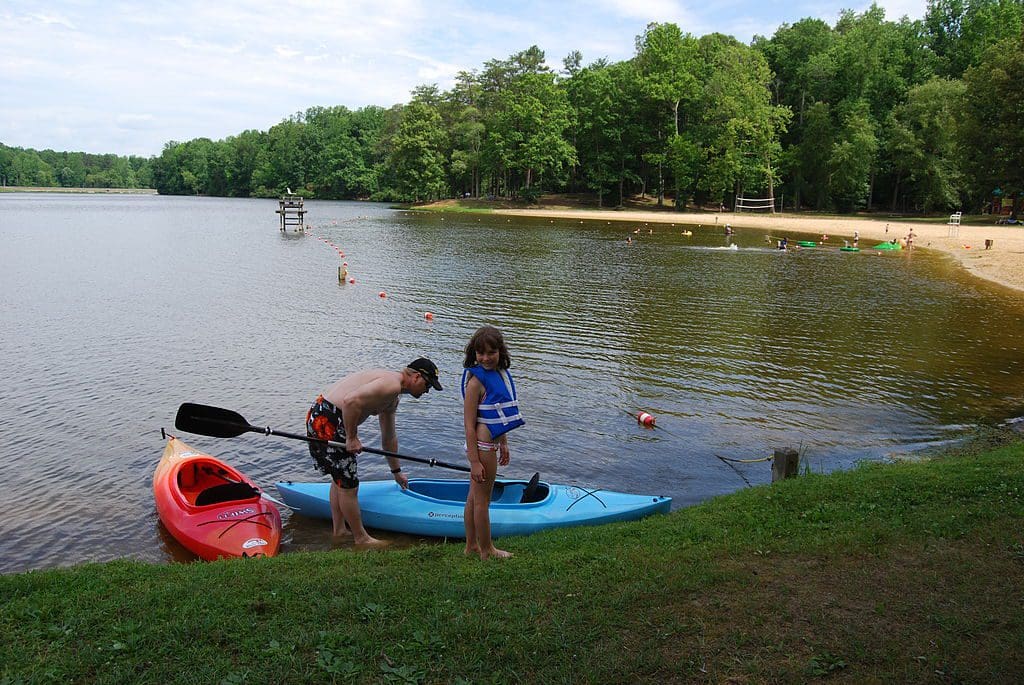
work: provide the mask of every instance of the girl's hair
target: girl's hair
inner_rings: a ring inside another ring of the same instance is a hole
[[[469,368],[477,365],[476,352],[491,348],[496,349],[499,354],[497,369],[508,369],[511,363],[511,359],[500,330],[492,326],[486,325],[481,327],[474,333],[465,349],[464,368]]]

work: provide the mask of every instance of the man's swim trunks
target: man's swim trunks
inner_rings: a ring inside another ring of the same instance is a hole
[[[355,489],[358,485],[356,456],[341,448],[318,442],[309,442],[309,451],[318,470],[330,476],[343,489]],[[307,413],[306,426],[308,437],[339,442],[344,442],[346,438],[341,411],[320,394]]]

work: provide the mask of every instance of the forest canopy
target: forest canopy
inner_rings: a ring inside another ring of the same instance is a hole
[[[159,193],[271,198],[291,188],[307,197],[417,202],[460,196],[516,198],[530,202],[543,192],[587,192],[607,207],[639,194],[686,203],[731,205],[734,197],[775,198],[787,207],[845,211],[881,209],[895,212],[978,211],[995,188],[1019,198],[1024,188],[1021,106],[1024,96],[1024,0],[929,0],[925,19],[890,21],[875,4],[863,13],[844,11],[834,25],[810,18],[783,25],[770,37],[756,36],[749,46],[721,33],[695,37],[672,23],[652,23],[635,40],[634,56],[619,63],[601,59],[586,64],[579,51],[566,56],[557,72],[548,66],[544,52],[536,46],[459,74],[448,92],[430,83],[415,88],[408,102],[387,108],[311,107],[264,131],[248,130],[218,141],[205,138],[167,143],[159,156],[148,159],[0,147],[0,176],[6,185],[154,187]]]

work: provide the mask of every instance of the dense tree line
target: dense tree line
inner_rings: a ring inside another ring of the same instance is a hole
[[[153,187],[151,168],[154,160],[136,156],[124,157],[111,154],[92,154],[81,152],[56,152],[52,150],[39,151],[0,145],[0,183],[5,186],[27,186],[81,188],[124,188]]]
[[[534,199],[540,192],[590,192],[604,205],[616,205],[636,193],[686,203],[731,205],[734,196],[783,198],[788,208],[925,212],[962,208],[975,212],[996,187],[1019,197],[1024,188],[1024,113],[1024,0],[930,0],[924,20],[889,21],[876,5],[863,13],[843,12],[834,26],[813,18],[781,26],[771,38],[758,36],[748,46],[720,33],[696,38],[673,24],[653,23],[636,40],[633,58],[619,62],[600,60],[585,65],[578,51],[567,56],[558,73],[546,66],[544,53],[536,47],[459,74],[450,92],[429,84],[414,89],[409,102],[389,108],[316,107],[296,114],[266,131],[248,131],[216,142],[205,138],[167,143],[161,155],[135,170],[137,180],[148,172],[159,193],[274,197],[290,187],[309,197],[420,201],[463,195]],[[0,170],[11,179],[4,157],[0,157]]]

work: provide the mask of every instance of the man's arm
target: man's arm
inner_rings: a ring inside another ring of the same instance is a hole
[[[398,397],[393,404],[380,411],[378,416],[381,432],[382,447],[386,450],[392,452],[398,452],[398,441],[396,429],[396,412],[398,404]],[[388,464],[395,480],[403,490],[407,488],[408,478],[402,470],[400,460],[393,457],[387,457]]]

